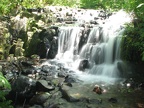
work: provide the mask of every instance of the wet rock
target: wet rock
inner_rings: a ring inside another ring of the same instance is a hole
[[[144,83],[140,83],[138,86],[139,89],[144,90]]]
[[[85,24],[84,24],[80,25],[85,28],[81,31],[80,39],[78,47],[79,47],[78,51],[80,51],[84,44],[87,42],[88,38],[88,34],[90,33],[90,29],[86,27],[90,26]]]
[[[82,71],[89,67],[89,61],[87,60],[82,60],[79,65],[79,68],[78,69]]]
[[[48,73],[50,70],[50,66],[46,65],[43,65],[41,69],[43,72]]]
[[[66,73],[62,72],[58,72],[58,77],[60,77],[64,78],[68,75]]]
[[[57,70],[55,66],[53,66],[43,65],[41,69],[42,70],[41,73],[43,73],[48,76],[52,76],[55,77],[56,75]]]
[[[34,66],[35,65],[39,65],[40,61],[40,56],[35,54],[34,54],[32,55],[31,56],[31,60]]]
[[[98,17],[94,17],[94,20],[98,20],[100,18]]]
[[[39,34],[39,38],[42,40],[45,38],[49,40],[51,43],[52,40],[55,35],[55,31],[52,31],[54,30],[50,28],[46,28],[42,30]]]
[[[32,74],[36,74],[36,70],[29,68],[25,68],[27,69],[23,69],[22,74],[25,75]]]
[[[63,79],[61,78],[53,78],[52,77],[51,82],[54,86],[59,86],[60,83],[63,83]]]
[[[30,61],[21,61],[22,66],[27,67],[32,67],[33,63]]]
[[[55,89],[55,88],[51,83],[46,81],[47,80],[38,80],[36,83],[37,91],[42,91],[47,92]]]
[[[44,108],[59,108],[59,105],[54,103],[49,103],[48,105],[44,104]]]
[[[104,18],[105,20],[106,18],[106,12],[104,11],[100,11],[99,16],[100,17]]]
[[[74,86],[71,84],[73,83],[67,83],[66,85],[70,87]]]
[[[55,58],[56,55],[58,50],[58,38],[56,37],[55,36],[51,42],[51,46],[48,53],[48,57],[46,57],[52,59]]]
[[[77,82],[76,78],[74,76],[70,75],[68,75],[67,77],[66,75],[64,82],[69,83],[73,83]]]
[[[102,99],[87,99],[87,102],[90,104],[101,104],[102,103]]]
[[[50,28],[55,30],[54,35],[54,36],[58,36],[59,28],[58,26],[51,26]]]
[[[59,108],[59,105],[61,105],[65,103],[66,101],[60,97],[62,97],[62,95],[60,91],[57,91],[56,93],[56,90],[54,94],[53,92],[51,98],[46,101],[43,105],[44,108],[50,108],[48,107],[56,108],[54,107],[58,108],[57,107]]]
[[[46,58],[48,52],[46,51],[49,51],[50,47],[51,49],[51,44],[53,40],[54,36],[56,36],[58,34],[57,31],[56,27],[54,28],[50,27],[52,28],[44,28],[38,35],[38,39],[40,39],[39,43],[35,46],[37,47],[35,54],[37,54],[42,58]]]
[[[101,93],[102,95],[103,90],[97,85],[96,84],[93,90],[93,92],[94,92],[100,95]]]
[[[107,100],[112,103],[117,103],[117,99],[115,98],[111,98]]]
[[[27,108],[44,108],[40,105],[34,105],[30,107]]]
[[[25,76],[21,76],[23,75],[20,76],[16,79],[14,80],[12,84],[11,83],[12,88],[11,93],[10,91],[8,98],[9,96],[12,101],[14,98],[14,101],[19,101],[24,102],[25,99],[29,99],[35,95],[36,91],[36,81],[32,79]]]
[[[65,20],[61,17],[58,17],[57,20],[57,22],[63,22]]]
[[[47,92],[44,92],[37,94],[31,98],[29,103],[31,104],[29,105],[33,105],[35,104],[42,105],[45,101],[46,103],[46,101],[51,95]]]
[[[117,65],[117,67],[120,73],[119,74],[121,75],[118,75],[122,77],[126,76],[125,70],[126,70],[125,64],[122,62],[118,62]]]
[[[133,88],[133,89],[137,87],[137,83],[132,79],[134,78],[128,78],[130,79],[126,79],[123,83],[125,87],[129,88]]]
[[[71,88],[65,85],[64,85],[62,86],[61,86],[60,90],[62,94],[62,97],[68,101],[69,102],[79,102],[81,100],[77,98],[76,98],[73,96],[72,95],[70,92],[70,90]]]
[[[74,24],[76,22],[72,21],[65,21],[66,24]]]
[[[71,13],[70,11],[66,13],[66,16],[72,16],[72,11]]]
[[[98,24],[98,22],[94,20],[91,20],[90,23],[92,24],[96,24],[94,25]]]

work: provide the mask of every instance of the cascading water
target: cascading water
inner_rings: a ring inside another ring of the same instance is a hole
[[[108,80],[105,78],[118,78],[120,74],[120,70],[118,68],[118,64],[122,62],[120,58],[120,47],[121,37],[124,30],[124,25],[125,23],[129,23],[131,20],[130,16],[128,15],[123,11],[119,11],[111,16],[107,19],[106,19],[104,23],[100,23],[92,28],[82,27],[60,27],[59,31],[58,49],[58,53],[56,57],[56,59],[60,59],[59,60],[64,62],[68,66],[74,69],[78,69],[79,65],[82,60],[87,60],[89,65],[88,68],[84,67],[83,68],[84,73],[81,74],[85,80],[92,79],[92,80],[97,79],[95,76],[99,76],[100,79],[104,78],[104,80]],[[88,75],[90,75],[89,77],[88,79]],[[87,77],[83,76],[86,75]]]

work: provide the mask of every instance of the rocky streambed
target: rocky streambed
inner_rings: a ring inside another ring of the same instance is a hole
[[[1,62],[2,67],[2,71],[4,75],[8,80],[10,83],[12,87],[12,89],[8,95],[7,94],[7,99],[11,100],[13,101],[12,105],[16,108],[143,108],[144,106],[144,99],[143,97],[144,93],[143,88],[144,90],[143,85],[142,85],[138,87],[131,79],[119,82],[117,82],[109,84],[105,82],[98,82],[86,83],[86,81],[82,81],[73,70],[70,70],[64,67],[61,63],[57,63],[53,61],[44,59],[42,60],[37,60],[37,62],[32,61],[34,60],[24,58],[22,59],[17,60],[10,62]]]

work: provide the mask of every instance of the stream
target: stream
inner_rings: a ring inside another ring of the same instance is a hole
[[[12,88],[11,92],[7,95],[7,99],[12,100],[12,105],[16,108],[144,108],[144,89],[143,85],[137,86],[131,78],[126,78],[126,74],[128,73],[127,65],[121,60],[120,50],[121,52],[121,41],[126,24],[132,21],[131,15],[127,13],[122,10],[108,14],[101,10],[82,10],[70,9],[66,8],[62,9],[50,7],[52,12],[57,16],[57,25],[55,22],[55,26],[58,26],[58,36],[54,38],[58,40],[58,50],[56,56],[52,59],[39,59],[35,62],[31,59],[26,58],[22,58],[7,63],[3,63],[3,72],[6,78],[10,81]],[[49,46],[49,40],[47,44],[46,58],[48,57],[51,50],[51,46]],[[59,10],[59,13],[56,11]]]

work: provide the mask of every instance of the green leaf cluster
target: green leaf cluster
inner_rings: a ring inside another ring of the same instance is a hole
[[[9,83],[2,74],[0,71],[0,108],[13,108],[13,106],[11,106],[11,102],[13,101],[8,100],[7,101],[5,97],[9,91],[10,89],[11,91],[11,87]]]
[[[54,1],[50,4],[53,5],[65,6],[74,7],[79,7],[79,2],[81,1],[77,0],[52,0]]]
[[[21,0],[1,0],[0,3],[0,15],[6,15],[12,13],[13,13],[13,11],[17,10],[17,9],[21,2]]]
[[[4,15],[15,14],[20,7],[29,8],[42,8],[46,5],[55,5],[68,6],[72,7],[76,6],[75,7],[79,5],[79,0],[1,0],[0,5],[0,15]]]

